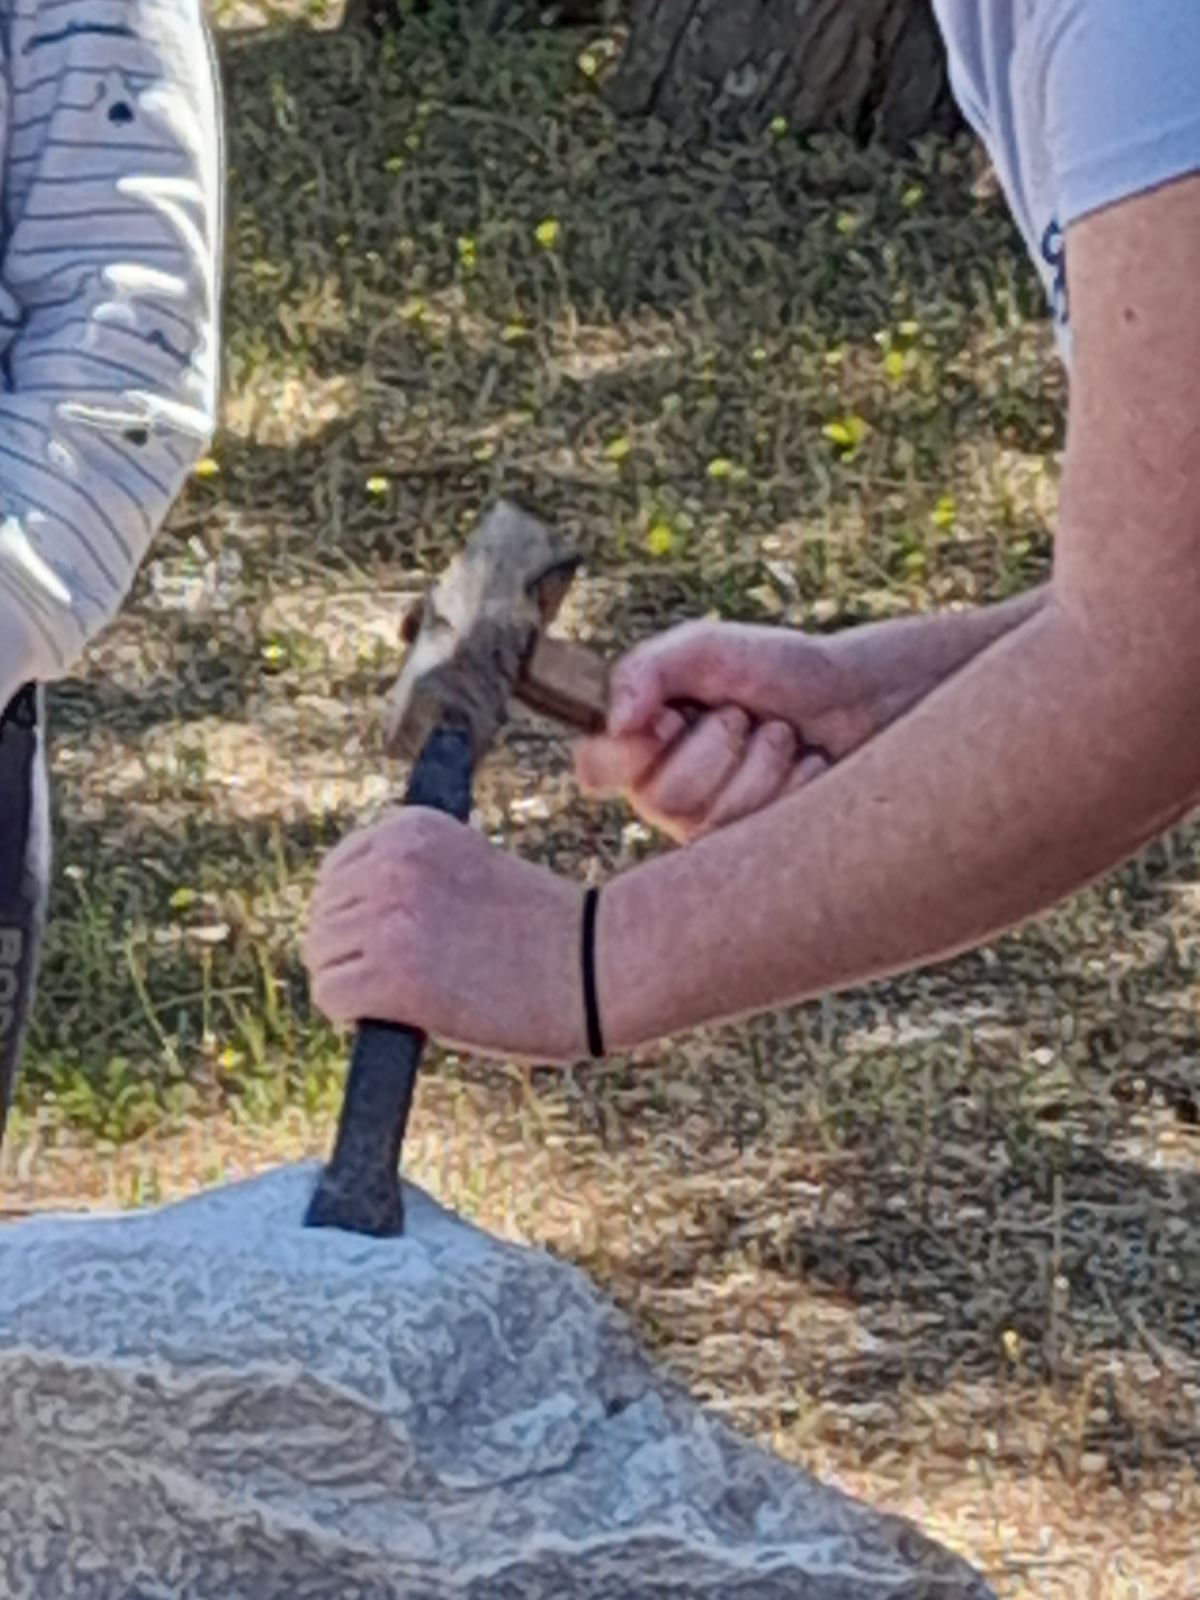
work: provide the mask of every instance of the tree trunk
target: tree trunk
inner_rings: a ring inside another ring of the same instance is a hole
[[[477,18],[487,30],[498,31],[504,28],[535,26],[545,23],[572,26],[600,26],[611,20],[610,0],[478,0]],[[342,23],[348,27],[364,27],[378,35],[400,27],[406,16],[424,13],[431,9],[431,0],[345,0]]]
[[[796,132],[838,131],[900,149],[925,132],[951,132],[960,121],[948,84],[944,49],[929,0],[632,0],[628,42],[608,91],[615,107],[625,114],[656,114],[684,135],[757,130],[779,116]]]
[[[685,137],[753,133],[780,116],[796,132],[837,131],[899,149],[926,132],[953,132],[961,121],[947,81],[945,51],[929,0],[624,0],[629,25],[626,46],[606,92],[615,109],[626,115],[657,115]],[[600,23],[611,10],[609,0],[480,0],[480,12],[489,28],[528,25],[544,18],[571,24]],[[399,25],[406,11],[422,11],[429,0],[347,0],[346,21],[378,32]]]

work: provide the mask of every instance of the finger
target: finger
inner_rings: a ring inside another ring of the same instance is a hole
[[[775,801],[783,792],[795,768],[798,743],[795,733],[788,724],[776,721],[761,725],[750,736],[741,762],[723,789],[718,793],[703,819],[707,828],[721,827],[761,810]]]
[[[726,707],[719,711],[702,717],[692,730],[679,740],[646,780],[633,791],[634,798],[639,807],[648,807],[661,816],[684,820],[703,816],[739,765],[746,747],[750,729],[749,719],[738,707]]]
[[[785,792],[790,793],[803,788],[829,770],[831,763],[827,758],[814,752],[810,752],[797,765],[786,785]]]
[[[379,864],[373,857],[351,862],[349,867],[318,876],[310,899],[309,910],[310,918],[316,915],[327,915],[360,903],[378,883]]]
[[[317,874],[316,887],[318,891],[330,880],[341,878],[344,873],[355,865],[369,858],[376,844],[378,824],[365,828],[356,830],[340,841],[323,859]]]
[[[574,755],[576,779],[584,794],[594,798],[604,798],[624,794],[645,779],[663,754],[662,745],[651,735],[642,734],[623,737],[600,735],[578,742]]]
[[[312,997],[319,1010],[333,1022],[346,1023],[358,1020],[372,1009],[366,998],[366,975],[364,963],[360,960],[350,960],[315,974],[312,983]]]
[[[340,913],[316,915],[310,923],[304,940],[304,957],[306,966],[312,971],[318,971],[351,959],[361,958],[364,954],[365,934],[365,920],[362,905],[357,905]]]
[[[581,741],[575,747],[576,778],[583,792],[593,797],[604,797],[626,794],[649,776],[652,769],[687,726],[685,718],[677,711],[669,709],[658,715],[651,733],[620,737],[605,734]]]
[[[785,719],[797,724],[800,717],[812,714],[829,688],[819,650],[804,654],[808,664],[803,687],[797,677],[797,662],[803,639],[787,630],[769,627],[712,623],[690,623],[671,630],[631,651],[613,670],[609,731],[617,735],[646,731],[660,710],[673,700],[694,700],[714,707],[734,703],[759,719]]]
[[[709,659],[713,653],[712,636],[715,630],[710,625],[691,623],[674,629],[634,649],[617,664],[612,673],[609,732],[620,736],[648,731],[671,699],[704,699],[701,675],[711,677]]]
[[[310,900],[309,913],[311,919],[328,916],[361,904],[378,895],[380,883],[380,863],[374,855],[369,853],[352,859],[346,865],[329,862],[319,875]]]

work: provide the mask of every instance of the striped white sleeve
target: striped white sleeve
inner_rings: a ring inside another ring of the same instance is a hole
[[[3,145],[4,228],[0,264],[0,603],[25,618],[36,638],[37,676],[58,676],[120,608],[150,542],[213,433],[217,400],[223,186],[219,83],[201,0],[0,0],[7,100]]]

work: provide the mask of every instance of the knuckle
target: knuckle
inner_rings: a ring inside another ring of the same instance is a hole
[[[693,619],[675,625],[641,648],[641,672],[652,671],[660,680],[665,666],[668,671],[676,671],[703,659],[710,649],[715,625],[706,619]],[[638,660],[639,651],[630,656],[631,663]]]
[[[418,864],[428,859],[435,850],[442,835],[444,820],[439,813],[429,809],[414,808],[396,821],[397,838],[401,854],[411,862]]]
[[[719,652],[722,642],[721,624],[707,619],[697,619],[680,625],[676,637],[676,642],[682,650],[695,657],[702,659],[710,658]]]
[[[664,814],[670,816],[680,824],[689,823],[702,811],[709,796],[709,786],[698,774],[688,773],[666,779],[659,787],[655,797],[655,804]]]
[[[661,677],[661,659],[670,639],[669,634],[656,637],[634,646],[615,664],[612,671],[611,686],[614,692],[636,690],[657,685]]]
[[[669,707],[661,713],[655,721],[653,728],[653,734],[659,745],[664,746],[671,744],[686,730],[686,720],[680,712]]]
[[[611,676],[611,686],[614,691],[629,688],[646,673],[652,670],[653,652],[652,642],[634,646],[613,665]]]
[[[388,846],[396,836],[398,832],[402,832],[406,819],[406,812],[397,809],[389,808],[377,818],[366,833],[367,840],[373,850]]]
[[[798,746],[795,732],[788,723],[781,721],[771,721],[765,725],[762,731],[762,742],[774,765],[778,766],[791,763],[795,758]]]
[[[721,709],[715,718],[719,731],[728,747],[732,749],[738,749],[745,743],[749,733],[749,719],[745,712],[738,707],[732,706]]]
[[[434,831],[435,813],[422,807],[414,807],[398,822],[398,826],[402,827],[406,842],[410,848],[423,848],[430,842]]]

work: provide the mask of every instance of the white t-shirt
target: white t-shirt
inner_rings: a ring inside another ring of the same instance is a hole
[[[987,145],[1000,182],[1045,285],[1064,357],[1070,352],[1065,255],[1068,228],[1084,214],[1200,169],[1200,0],[932,0],[949,49],[952,86],[965,115]]]

